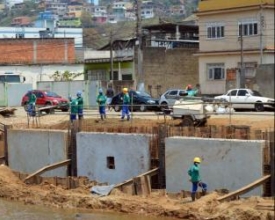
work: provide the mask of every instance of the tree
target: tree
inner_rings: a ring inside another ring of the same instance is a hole
[[[88,28],[93,26],[93,21],[90,13],[85,11],[83,11],[80,20],[81,18],[81,21],[82,27],[87,28]]]
[[[74,73],[70,72],[67,70],[62,73],[58,71],[57,71],[51,76],[49,77],[55,81],[71,81],[77,77],[83,74],[84,73]]]

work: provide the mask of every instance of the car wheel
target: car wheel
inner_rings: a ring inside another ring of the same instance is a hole
[[[23,105],[25,111],[27,112],[28,110],[28,103],[26,101]]]
[[[49,114],[51,111],[51,109],[47,109],[45,110],[46,114]],[[48,107],[52,105],[51,103],[46,103],[45,107]]]
[[[161,111],[163,112],[168,109],[168,104],[166,102],[162,102],[161,105]]]
[[[145,112],[147,109],[147,108],[145,104],[141,104],[139,108],[139,109],[141,112]]]
[[[185,127],[189,127],[194,126],[193,119],[189,117],[183,117],[182,122],[182,126]]]
[[[68,112],[70,110],[68,109],[61,109],[62,112]]]
[[[117,104],[115,106],[114,104],[114,108],[113,106],[115,112],[119,112],[121,110],[121,106]]]
[[[264,111],[264,105],[261,103],[259,102],[255,104],[255,110],[258,112]]]

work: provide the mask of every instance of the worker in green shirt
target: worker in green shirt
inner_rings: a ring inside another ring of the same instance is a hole
[[[123,88],[122,93],[123,91],[123,95],[122,99],[123,103],[122,108],[122,113],[121,120],[123,120],[126,114],[128,122],[130,119],[129,104],[130,106],[130,97],[128,92],[128,88]]]
[[[105,120],[103,119],[106,118],[106,103],[107,99],[105,95],[104,96],[103,91],[100,87],[99,92],[99,93],[96,100],[98,102],[99,106],[99,112],[101,119],[101,120]]]
[[[70,103],[70,118],[71,124],[75,119],[76,121],[76,116],[78,113],[78,103],[77,99],[73,99],[70,95],[69,99]]]
[[[35,111],[36,99],[37,99],[35,94],[34,94],[33,90],[29,90],[28,93],[28,114],[31,116],[35,116]]]
[[[80,121],[83,117],[83,106],[84,102],[83,101],[82,92],[80,91],[78,91],[76,95],[77,95],[77,102],[78,110],[77,115],[78,113],[78,118]]]
[[[200,172],[200,167],[201,159],[199,157],[195,157],[193,161],[193,165],[189,168],[188,173],[189,177],[190,175],[190,180],[192,183],[192,190],[191,195],[192,201],[195,201],[196,197],[196,193],[199,186],[200,187],[202,188],[202,195],[205,195],[207,191],[207,184],[201,181]]]

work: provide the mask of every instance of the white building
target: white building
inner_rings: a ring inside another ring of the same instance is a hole
[[[40,38],[40,36],[39,32],[41,31],[45,31],[47,29],[43,28],[23,27],[0,27],[0,38],[15,38],[20,35],[23,38]],[[82,48],[83,46],[83,35],[82,37],[83,29],[81,28],[55,28],[52,32],[52,36],[55,38],[65,38],[63,37],[70,38],[74,38],[75,40],[75,47],[78,48]]]

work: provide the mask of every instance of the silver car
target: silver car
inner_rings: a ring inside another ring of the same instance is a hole
[[[172,108],[172,107],[176,101],[188,95],[187,91],[182,89],[170,89],[161,95],[159,102],[160,107],[162,111],[164,111]]]

